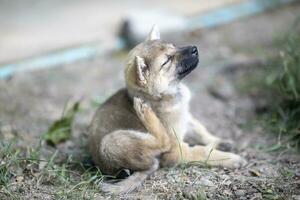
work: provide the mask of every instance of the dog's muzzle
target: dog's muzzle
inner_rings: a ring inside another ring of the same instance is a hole
[[[177,67],[177,74],[179,79],[181,79],[185,77],[187,75],[193,70],[197,67],[199,59],[197,47],[195,46],[189,46],[185,47],[179,48],[179,52],[181,56],[181,58],[178,66]]]

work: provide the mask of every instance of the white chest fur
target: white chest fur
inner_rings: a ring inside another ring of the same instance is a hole
[[[184,136],[186,133],[188,128],[189,114],[189,102],[191,97],[189,89],[184,85],[182,83],[179,88],[178,96],[177,94],[174,98],[174,99],[164,102],[163,102],[159,105],[157,105],[154,109],[164,125],[168,130],[169,134],[175,134],[176,132],[177,137],[181,140],[183,140]]]

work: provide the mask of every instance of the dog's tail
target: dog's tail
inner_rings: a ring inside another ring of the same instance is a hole
[[[148,177],[150,175],[155,172],[158,168],[159,167],[159,163],[157,159],[155,159],[154,163],[150,169],[145,171],[138,171],[133,173],[132,175],[125,179],[119,182],[114,184],[106,183],[102,183],[102,187],[101,188],[103,192],[116,195],[125,194],[127,194],[133,191],[139,187]]]

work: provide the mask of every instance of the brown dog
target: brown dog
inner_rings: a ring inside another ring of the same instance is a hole
[[[122,181],[115,184],[103,184],[103,191],[117,194],[130,192],[139,186],[147,177],[161,166],[171,166],[181,162],[202,161],[214,166],[221,166],[233,168],[242,166],[246,161],[238,155],[213,149],[222,141],[209,133],[203,125],[192,116],[189,110],[190,90],[180,81],[198,65],[198,52],[196,46],[178,47],[160,40],[158,29],[154,27],[146,41],[136,46],[129,54],[125,72],[126,88],[117,92],[111,97],[98,109],[90,126],[89,146],[94,160],[104,174],[113,174],[122,169],[129,169],[134,171],[133,175]],[[194,134],[204,146],[198,145],[191,147],[182,140],[187,132]]]

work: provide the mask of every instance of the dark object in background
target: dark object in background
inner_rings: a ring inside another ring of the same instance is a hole
[[[121,24],[119,31],[119,32],[118,36],[121,41],[123,44],[123,48],[128,50],[131,49],[138,44],[138,39],[133,35],[135,34],[131,31],[132,29],[130,28],[132,28],[129,20],[125,19]]]

